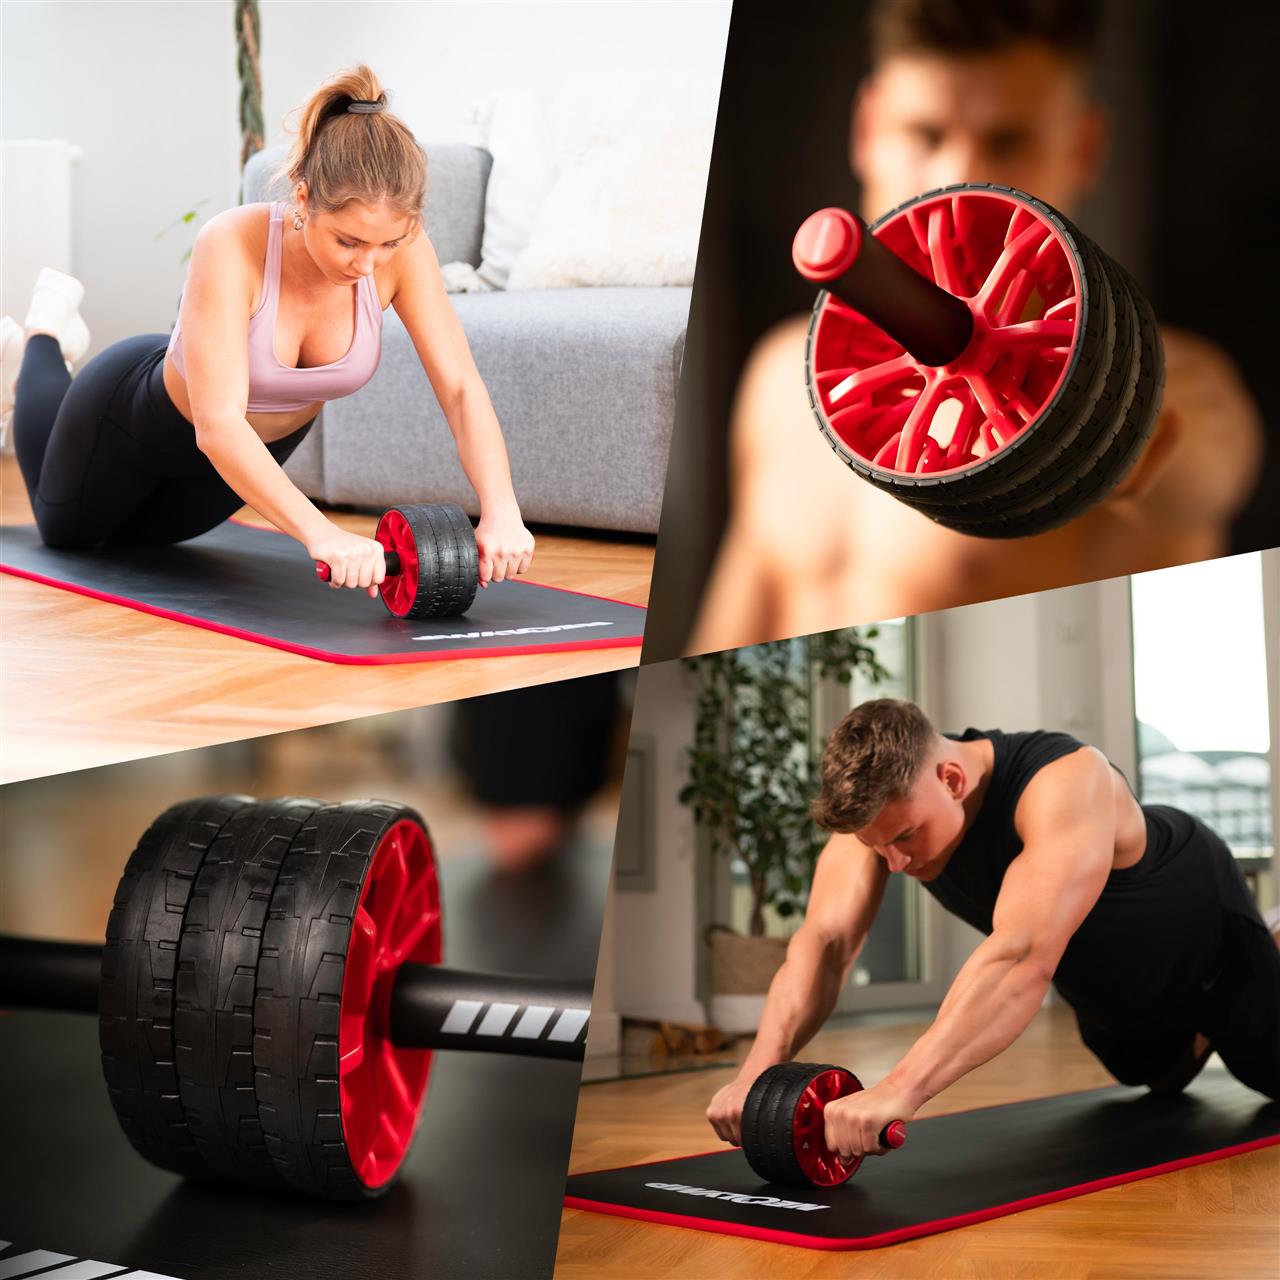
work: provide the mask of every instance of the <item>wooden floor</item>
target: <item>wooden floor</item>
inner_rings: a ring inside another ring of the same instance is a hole
[[[710,1280],[829,1277],[943,1278],[947,1280],[1204,1280],[1275,1280],[1280,1274],[1280,1145],[1144,1180],[870,1252],[828,1253],[571,1210],[564,1211],[555,1280],[630,1280],[634,1277]],[[713,1150],[718,1145],[702,1115],[711,1094],[735,1074],[730,1069],[586,1086],[581,1092],[571,1160],[572,1173]],[[929,1115],[1033,1098],[1115,1083],[1079,1041],[1070,1010],[1060,1007],[1042,1011],[1011,1049],[964,1078],[920,1113]],[[925,1027],[921,1023],[823,1032],[804,1052],[805,1059],[845,1063],[872,1082],[884,1076]]]
[[[356,668],[317,661],[0,574],[0,621],[2,625],[0,721],[4,728],[0,783],[496,691],[637,665],[640,647]],[[644,543],[548,535],[539,538],[533,577],[543,583],[647,605],[654,548]],[[7,524],[30,521],[30,509],[13,458],[0,459],[0,520]],[[333,517],[345,527],[371,535],[376,518],[342,514]]]

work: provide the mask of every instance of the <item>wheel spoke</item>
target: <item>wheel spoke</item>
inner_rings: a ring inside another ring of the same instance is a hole
[[[1073,320],[1061,319],[1040,319],[1006,325],[989,331],[988,341],[994,351],[1001,351],[1029,348],[1033,351],[1069,348],[1075,336],[1075,324]]]
[[[895,466],[900,471],[914,471],[934,414],[944,396],[940,382],[928,382],[916,400],[901,431],[896,455]]]
[[[1052,233],[1038,223],[1030,226],[1005,246],[993,265],[975,299],[976,305],[984,315],[989,315],[997,304],[1004,300],[1018,273],[1025,269],[1028,261]]]
[[[1008,416],[985,375],[976,372],[965,377],[987,421],[979,432],[979,439],[988,446],[980,452],[985,454],[994,450],[993,440],[1003,444],[1017,433],[1018,425]]]
[[[928,222],[928,247],[935,283],[955,296],[962,292],[954,231],[950,224],[949,212],[951,206],[939,204],[930,210]]]
[[[904,353],[893,358],[856,371],[837,370],[832,372],[846,374],[827,394],[827,402],[833,406],[840,400],[856,396],[867,396],[905,376],[916,376],[917,372],[915,362],[909,354]]]

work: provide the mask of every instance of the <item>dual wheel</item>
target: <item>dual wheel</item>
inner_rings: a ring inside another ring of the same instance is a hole
[[[742,1150],[752,1170],[764,1181],[792,1187],[836,1187],[851,1178],[861,1164],[861,1157],[846,1162],[825,1143],[824,1112],[828,1103],[862,1090],[862,1084],[849,1070],[828,1064],[788,1062],[769,1068],[756,1079],[745,1100],[741,1120]],[[905,1129],[897,1120],[886,1127],[880,1138],[884,1146],[899,1147],[905,1140]]]
[[[408,807],[382,802],[331,804],[292,798],[264,801],[232,794],[174,804],[149,827],[129,859],[110,912],[99,993],[100,1046],[109,1095],[126,1136],[145,1159],[184,1176],[222,1176],[258,1187],[288,1187],[340,1200],[376,1196],[388,1188],[408,1152],[426,1089],[432,1051],[393,1044],[389,1031],[391,983],[405,962],[438,965],[442,948],[439,893],[431,841],[421,817]]]
[[[816,301],[806,342],[806,380],[811,405],[826,440],[847,465],[865,479],[940,524],[971,535],[1005,539],[1042,533],[1080,515],[1114,489],[1140,456],[1154,428],[1163,392],[1164,354],[1154,312],[1128,273],[1050,206],[1012,188],[966,183],[923,194],[894,209],[865,230],[876,246],[871,268],[845,267],[854,258],[841,219],[857,222],[842,210],[824,210],[807,221],[796,238],[796,265],[811,279],[831,281]],[[901,297],[915,294],[921,279],[937,286],[936,305],[922,292],[917,316],[902,316]],[[945,336],[957,299],[970,311],[957,343]],[[885,318],[916,354],[882,327]]]
[[[384,605],[395,618],[412,619],[464,615],[474,602],[479,580],[479,556],[474,530],[464,509],[452,504],[420,504],[394,507],[383,513],[375,530],[375,540],[383,546],[386,572],[378,593]],[[316,574],[324,582],[330,579],[330,565],[317,561]]]

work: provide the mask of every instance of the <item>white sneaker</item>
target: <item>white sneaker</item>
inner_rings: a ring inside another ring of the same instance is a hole
[[[15,385],[24,350],[24,331],[11,316],[4,316],[0,321],[0,449],[7,443],[15,396]]]
[[[90,341],[89,331],[78,309],[84,295],[84,285],[73,277],[46,267],[41,269],[35,283],[31,302],[25,322],[26,329],[36,329],[50,333],[56,337],[69,368],[84,356],[88,349]]]

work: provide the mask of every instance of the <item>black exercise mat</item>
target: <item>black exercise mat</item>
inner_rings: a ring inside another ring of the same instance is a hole
[[[356,590],[331,590],[316,579],[313,563],[299,543],[278,533],[230,521],[197,538],[172,547],[57,551],[43,546],[33,525],[0,528],[0,571],[313,658],[347,664],[377,664],[640,646],[646,610],[617,601],[522,581],[497,583],[479,592],[469,613],[455,618],[404,620],[392,617],[381,603]]]
[[[762,1183],[737,1149],[569,1177],[565,1202],[568,1207],[827,1250],[875,1248],[1280,1142],[1280,1104],[1242,1086],[1221,1069],[1206,1070],[1182,1096],[1158,1097],[1143,1089],[1117,1086],[919,1120],[911,1124],[904,1149],[868,1160],[843,1187],[804,1190]]]
[[[383,1198],[360,1205],[184,1180],[145,1162],[126,1141],[107,1096],[93,1015],[18,1011],[0,1016],[0,1241],[15,1242],[0,1254],[0,1279],[7,1261],[37,1249],[185,1279],[386,1280],[399,1277],[548,1280],[554,1264],[562,1195],[579,1087],[578,1064],[486,1054],[437,1053],[418,1132],[398,1182]],[[523,876],[495,873],[484,856],[448,856],[441,863],[446,960],[452,966],[581,980],[593,974],[611,862],[611,844],[580,835],[550,864]],[[0,884],[8,870],[0,853]]]

